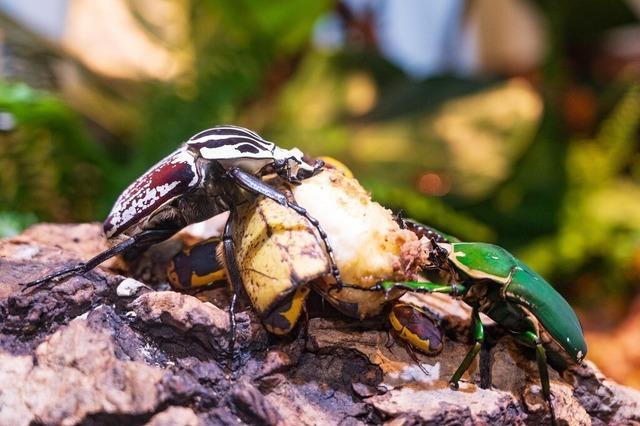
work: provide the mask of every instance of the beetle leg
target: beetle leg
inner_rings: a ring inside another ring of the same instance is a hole
[[[412,360],[425,375],[427,378],[432,379],[433,375],[428,371],[420,361],[413,346],[412,345],[408,343],[403,341],[403,345]]]
[[[227,275],[232,287],[232,292],[229,309],[230,332],[229,343],[229,368],[233,371],[233,363],[236,335],[236,329],[235,308],[237,301],[238,294],[242,291],[242,281],[235,254],[235,244],[232,238],[232,227],[234,214],[230,214],[225,225],[222,239]]]
[[[307,346],[309,339],[309,322],[310,322],[308,309],[307,308],[306,303],[304,303],[302,307],[303,319],[303,326],[304,344],[303,348],[307,348]]]
[[[200,242],[184,249],[175,255],[172,259],[167,268],[167,277],[173,288],[181,290],[189,289],[206,286],[220,280],[225,280],[226,274],[223,265],[217,257],[217,248],[220,243],[220,237],[215,237]]]
[[[459,385],[458,383],[461,377],[468,369],[474,359],[480,350],[485,337],[484,333],[484,329],[477,307],[473,307],[471,318],[474,332],[474,338],[475,342],[472,348],[468,352],[460,365],[452,377],[449,382],[450,386],[454,389],[458,389]]]
[[[423,281],[407,281],[403,282],[389,281],[383,281],[369,288],[370,291],[383,291],[387,293],[396,288],[419,293],[444,293],[456,297],[463,295],[467,291],[467,287],[461,284],[454,283],[450,284],[442,284]]]
[[[136,249],[145,248],[158,242],[165,240],[175,233],[175,230],[146,230],[125,240],[102,252],[86,262],[82,262],[75,266],[58,271],[26,284],[22,287],[22,292],[34,287],[36,287],[51,281],[58,281],[71,276],[85,274],[105,261],[121,253]]]
[[[456,237],[444,233],[430,226],[421,223],[409,218],[405,218],[403,210],[399,210],[395,216],[395,221],[397,222],[401,229],[406,229],[412,231],[420,239],[424,237],[431,241],[437,252],[437,245],[434,243],[449,243],[460,242]],[[448,254],[449,253],[445,253],[445,259]]]
[[[547,402],[553,419],[555,417],[551,400],[550,384],[546,356],[546,352],[543,346],[540,338],[536,332],[532,331],[527,331],[516,335],[516,338],[521,342],[527,346],[534,347],[536,352],[536,360],[540,378],[543,396]]]
[[[286,207],[290,208],[305,218],[315,227],[323,242],[331,264],[331,273],[335,279],[337,288],[341,289],[343,285],[339,269],[336,263],[334,254],[326,233],[320,224],[319,221],[310,215],[307,210],[295,203],[289,202],[283,193],[266,184],[260,179],[253,175],[245,172],[235,166],[228,171],[229,176],[233,179],[236,184],[253,194],[262,195],[273,200]]]
[[[392,330],[393,329],[389,328],[387,330],[387,343],[385,344],[385,348],[389,350],[389,351],[393,353],[392,348],[395,342],[395,340],[392,334]]]

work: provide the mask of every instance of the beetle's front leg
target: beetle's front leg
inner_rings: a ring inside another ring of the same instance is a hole
[[[440,293],[449,294],[454,297],[462,296],[466,293],[467,287],[461,284],[456,283],[446,284],[442,284],[425,281],[406,281],[402,282],[392,281],[383,281],[369,288],[372,291],[384,291],[386,294],[390,292],[394,289],[400,289],[420,293]]]
[[[51,281],[58,281],[73,275],[83,275],[107,260],[121,253],[128,252],[132,250],[144,249],[158,242],[166,240],[174,234],[175,230],[146,230],[123,241],[100,253],[88,261],[79,264],[75,266],[58,271],[26,284],[22,289],[23,292]]]
[[[227,172],[230,177],[237,185],[254,194],[258,195],[262,195],[273,200],[282,205],[292,209],[310,222],[315,228],[323,241],[331,266],[331,273],[335,280],[337,288],[341,289],[344,285],[342,281],[339,269],[335,260],[333,250],[328,240],[328,236],[317,219],[310,215],[307,210],[295,203],[289,202],[283,193],[266,184],[260,179],[253,175],[245,172],[236,167],[231,169]]]

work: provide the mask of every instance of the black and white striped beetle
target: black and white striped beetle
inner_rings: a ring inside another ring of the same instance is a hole
[[[305,162],[301,151],[296,148],[289,150],[280,148],[273,143],[265,140],[253,131],[240,127],[225,125],[203,131],[193,136],[174,152],[159,162],[135,181],[120,195],[103,225],[106,238],[114,238],[124,234],[129,238],[101,253],[85,263],[59,271],[25,285],[24,290],[53,280],[87,272],[106,260],[120,253],[141,251],[152,245],[167,239],[186,226],[209,218],[226,211],[231,212],[224,229],[223,244],[228,276],[234,288],[230,306],[232,336],[235,330],[234,310],[238,292],[243,287],[235,258],[234,244],[231,235],[235,207],[247,201],[248,197],[262,195],[292,209],[307,219],[317,230],[323,241],[331,263],[332,273],[338,289],[342,287],[342,281],[326,234],[317,220],[310,216],[305,209],[290,201],[280,192],[262,181],[261,176],[275,173],[288,182],[295,184],[318,173],[325,166],[321,160],[312,165]]]

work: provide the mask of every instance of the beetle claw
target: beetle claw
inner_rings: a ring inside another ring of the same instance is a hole
[[[34,281],[25,284],[23,287],[20,291],[21,291],[21,293],[25,294],[31,291],[34,291],[41,288],[47,289],[50,287],[46,284],[49,284],[54,279],[42,279]]]
[[[74,267],[53,273],[43,277],[37,280],[26,283],[20,291],[24,293],[31,289],[33,289],[47,283],[54,283],[75,274],[81,274],[85,272],[86,264],[84,263],[80,263]]]
[[[43,284],[49,280],[38,279],[40,280],[33,281],[25,284],[21,290],[21,293],[25,293],[27,292],[35,287],[41,286]]]

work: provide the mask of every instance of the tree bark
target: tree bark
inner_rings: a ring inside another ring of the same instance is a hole
[[[21,292],[21,284],[94,255],[107,247],[98,225],[37,225],[16,238],[0,241],[0,424],[129,424],[170,425],[229,424],[291,425],[308,424],[545,424],[551,421],[542,395],[534,356],[494,326],[488,325],[489,342],[481,352],[480,360],[464,377],[458,392],[449,388],[447,381],[469,348],[468,307],[445,296],[409,296],[438,315],[447,335],[444,350],[438,356],[413,355],[388,332],[384,319],[361,322],[342,317],[319,304],[307,323],[287,337],[277,338],[266,333],[259,320],[249,308],[237,314],[238,330],[233,370],[229,361],[229,321],[224,288],[189,295],[170,291],[164,282],[151,287],[118,274],[122,267],[116,260],[86,274],[31,292]],[[640,421],[640,393],[605,378],[588,360],[584,365],[571,367],[559,373],[550,368],[554,408],[558,424],[627,424]],[[137,269],[138,276],[158,282],[159,267]]]

